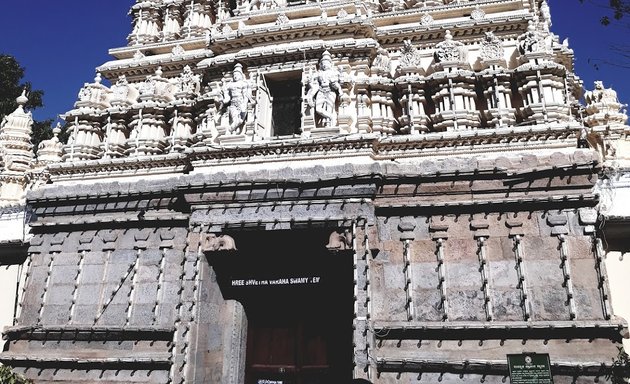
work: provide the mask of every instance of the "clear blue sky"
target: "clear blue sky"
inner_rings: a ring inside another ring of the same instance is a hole
[[[32,82],[34,87],[45,91],[44,101],[45,107],[34,112],[37,119],[53,118],[71,109],[77,94],[83,83],[93,81],[95,68],[110,59],[107,49],[126,45],[126,37],[131,30],[130,19],[126,14],[135,0],[35,0],[21,1],[5,0],[0,15],[0,53],[14,55],[26,69],[26,79]],[[553,23],[552,30],[563,39],[568,37],[576,56],[576,72],[584,81],[586,87],[590,89],[594,80],[602,79],[606,86],[614,86],[624,104],[630,102],[630,70],[602,65],[598,71],[587,60],[592,59],[616,60],[610,49],[610,45],[627,44],[630,30],[615,26],[604,27],[599,24],[599,19],[606,11],[587,1],[581,6],[577,0],[550,0]]]

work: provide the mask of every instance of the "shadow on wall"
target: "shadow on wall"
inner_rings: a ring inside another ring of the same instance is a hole
[[[371,382],[365,379],[356,379],[352,380],[351,384],[372,384]]]

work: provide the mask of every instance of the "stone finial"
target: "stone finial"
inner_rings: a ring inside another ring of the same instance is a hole
[[[100,110],[105,109],[110,107],[109,99],[111,92],[109,88],[101,84],[102,80],[101,74],[97,72],[93,83],[85,83],[78,94],[78,101],[74,104],[75,108],[88,108]]]
[[[17,108],[10,114],[5,117],[0,125],[0,148],[2,151],[2,158],[4,165],[4,171],[23,172],[29,170],[32,165],[34,156],[33,149],[31,142],[32,127],[33,123],[32,114],[24,109],[25,106],[28,102],[27,92],[25,88],[19,97],[16,98]]]
[[[19,108],[23,108],[23,107],[28,101],[28,99],[26,95],[26,89],[23,89],[21,95],[16,98],[16,103],[18,104]]]
[[[481,8],[478,5],[471,13],[470,17],[474,20],[481,20],[485,19],[486,15],[485,11]]]
[[[137,89],[129,83],[125,76],[121,75],[116,82],[111,88],[110,102],[112,106],[130,106],[135,103],[136,103],[139,93]]]
[[[463,43],[454,40],[451,33],[448,29],[445,34],[444,41],[437,44],[434,54],[434,58],[437,65],[443,68],[452,67],[461,67],[467,65],[468,52]]]
[[[174,86],[167,78],[162,77],[163,73],[161,66],[158,66],[153,76],[147,76],[145,82],[140,84],[138,88],[140,94],[139,99],[141,101],[152,102],[168,102],[174,100],[173,90],[174,92]]]
[[[52,131],[53,133],[53,138],[46,140],[42,141],[38,146],[37,159],[40,164],[49,164],[54,163],[61,162],[63,153],[63,145],[59,140],[58,136],[61,131],[61,127],[60,123],[58,123]]]

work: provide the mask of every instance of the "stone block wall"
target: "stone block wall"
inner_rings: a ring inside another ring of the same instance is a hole
[[[347,357],[355,376],[369,379],[372,383],[503,381],[507,375],[506,353],[537,352],[551,354],[556,382],[603,380],[626,325],[611,312],[593,208],[597,200],[589,194],[596,170],[590,165],[548,166],[544,159],[505,159],[505,168],[470,160],[437,163],[429,173],[422,164],[396,164],[346,165],[342,167],[260,172],[185,176],[174,180],[149,182],[133,187],[116,183],[98,185],[86,197],[69,187],[56,187],[34,196],[31,201],[37,215],[27,261],[28,276],[16,326],[7,330],[8,350],[0,355],[0,360],[39,382],[176,382],[243,383],[248,319],[241,303],[224,299],[204,239],[228,232],[329,228],[340,236],[333,250],[353,253],[354,280],[353,357]]]

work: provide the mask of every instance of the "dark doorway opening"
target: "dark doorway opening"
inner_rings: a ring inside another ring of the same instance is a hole
[[[351,251],[332,253],[325,248],[331,230],[308,230],[245,232],[233,234],[239,251],[215,254],[211,262],[217,274],[217,278],[225,298],[238,300],[244,306],[248,321],[246,384],[326,384],[336,382],[350,382],[352,375],[353,264]]]
[[[301,133],[301,98],[302,94],[301,73],[289,73],[280,78],[268,76],[266,80],[272,100],[272,136],[284,136],[297,134]]]

